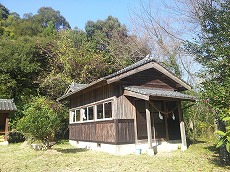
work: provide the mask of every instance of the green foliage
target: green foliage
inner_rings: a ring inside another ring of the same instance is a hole
[[[15,130],[14,131],[10,131],[8,134],[8,142],[11,143],[17,143],[25,141],[25,138],[23,134],[22,133]]]
[[[24,96],[28,96],[32,94],[36,94],[36,89],[38,88],[38,84],[35,82],[41,71],[43,71],[45,66],[42,65],[47,61],[46,57],[42,57],[40,50],[36,46],[36,42],[32,39],[28,37],[24,37],[16,40],[0,40],[0,62],[2,67],[0,69],[0,78],[2,82],[0,83],[1,91],[3,95],[8,95],[9,97],[13,97],[17,100],[21,100]]]
[[[17,123],[21,118],[27,122],[27,127],[35,121],[35,117],[29,114],[29,108],[24,109],[25,105],[32,106],[36,106],[30,103],[32,98],[40,95],[52,100],[55,100],[62,95],[69,84],[73,82],[84,83],[89,83],[120,69],[140,59],[148,54],[148,50],[147,46],[140,43],[135,35],[129,35],[126,27],[119,22],[118,19],[110,16],[105,20],[99,20],[95,22],[90,21],[86,25],[86,31],[76,29],[72,31],[69,24],[63,16],[57,11],[49,7],[43,7],[39,9],[37,14],[27,13],[22,18],[16,13],[10,13],[6,7],[0,6],[2,18],[0,15],[0,62],[1,66],[0,71],[0,98],[14,98],[18,109],[16,113],[12,114],[10,120],[10,128],[15,129]],[[52,109],[42,106],[43,112],[40,112],[44,115],[53,113]],[[68,123],[64,119],[62,130],[66,130]],[[55,123],[51,115],[46,118]],[[36,113],[39,114],[38,107]],[[21,126],[23,122],[19,122]]]
[[[55,11],[55,10],[49,7],[43,7],[38,10],[38,14],[34,15],[32,18],[33,21],[40,24],[41,26],[46,27],[48,26],[51,21],[53,22],[56,29],[65,28],[70,28],[70,26],[68,22],[66,20],[60,13],[59,11]]]
[[[3,20],[7,19],[9,15],[9,11],[6,7],[1,4],[0,5],[0,19],[4,19]]]
[[[230,153],[230,109],[228,110],[224,110],[226,111],[222,113],[224,113],[228,116],[224,118],[221,120],[225,121],[226,125],[225,123],[226,127],[226,131],[224,131],[218,130],[217,133],[220,137],[220,139],[216,147],[220,147],[220,146],[224,145],[226,146],[226,150]]]
[[[49,146],[49,142],[54,141],[55,139],[55,134],[62,128],[63,124],[63,120],[66,120],[65,113],[66,115],[66,109],[59,104],[53,101],[48,100],[44,97],[34,97],[31,102],[27,105],[26,106],[24,112],[22,112],[26,115],[21,119],[19,121],[17,125],[17,129],[22,132],[26,135],[27,139],[32,138],[37,139],[35,140],[40,140],[47,146]]]
[[[230,0],[214,0],[210,3],[207,1],[200,3],[200,13],[199,17],[202,33],[200,36],[200,41],[196,44],[189,44],[190,50],[197,56],[197,61],[201,63],[204,67],[204,68],[200,76],[205,80],[202,83],[202,97],[207,106],[211,108],[213,114],[218,122],[218,126],[219,132],[221,139],[218,145],[225,144],[229,150],[229,144],[227,141],[223,141],[223,133],[229,133],[229,128],[223,119],[229,116],[229,113],[226,113],[226,109],[229,109],[230,101],[230,90],[229,92],[230,84],[230,46],[229,42],[230,34]],[[220,155],[221,153],[224,151],[220,151]],[[225,156],[225,153],[222,154]]]

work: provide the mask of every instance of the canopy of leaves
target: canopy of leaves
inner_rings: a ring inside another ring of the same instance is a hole
[[[51,22],[51,20],[54,24],[56,29],[60,29],[62,28],[66,29],[71,27],[70,26],[68,22],[66,20],[60,13],[60,11],[56,11],[53,9],[49,7],[43,7],[38,10],[38,14],[35,14],[32,18],[35,22],[40,24],[44,27],[47,27],[49,22]]]
[[[52,101],[49,100],[44,97],[34,97],[30,103],[26,105],[25,104],[25,109],[23,112],[25,116],[19,120],[18,124],[17,125],[17,129],[22,132],[27,136],[27,140],[32,138],[36,140],[40,140],[44,143],[51,142],[49,141],[54,141],[55,137],[55,135],[62,127],[65,123],[62,122],[68,118],[68,115],[66,115],[66,109],[61,105],[56,102]]]
[[[221,131],[218,133],[229,133],[229,128],[224,120],[227,117],[229,117],[230,103],[230,90],[229,92],[230,84],[230,46],[229,42],[230,38],[230,0],[213,0],[211,1],[205,1],[200,4],[201,14],[199,15],[199,19],[202,30],[202,34],[200,36],[200,42],[197,44],[190,44],[190,48],[196,56],[198,61],[204,66],[201,76],[204,79],[202,83],[202,95],[205,102],[211,107],[216,118],[218,122],[218,129]],[[226,145],[227,150],[229,150],[230,141],[227,138],[225,141],[219,142]],[[228,158],[221,158],[229,162],[230,162],[230,154]]]
[[[85,83],[89,83],[124,67],[148,54],[148,49],[147,45],[142,44],[135,35],[129,35],[126,27],[119,22],[117,18],[110,16],[105,20],[99,20],[95,22],[91,21],[86,23],[86,31],[76,29],[72,30],[68,22],[59,12],[49,7],[43,7],[39,9],[37,14],[27,13],[21,18],[16,13],[12,13],[5,7],[1,5],[1,9],[0,28],[0,98],[14,98],[18,108],[18,112],[11,116],[10,121],[11,128],[14,128],[18,120],[25,115],[29,115],[29,111],[22,112],[26,104],[31,102],[32,97],[40,95],[44,96],[49,99],[54,100],[62,95],[67,87],[72,82]]]

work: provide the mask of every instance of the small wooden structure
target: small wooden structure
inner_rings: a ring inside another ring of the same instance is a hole
[[[15,112],[16,111],[17,111],[16,105],[15,104],[13,100],[14,99],[0,99],[0,136],[4,138],[5,139],[0,141],[4,141],[7,142],[8,128],[8,122],[10,114]]]
[[[117,72],[102,78],[90,84],[86,85],[77,84],[73,83],[62,97],[58,98],[58,101],[70,100],[69,121],[69,137],[70,143],[77,146],[96,150],[100,150],[121,155],[135,152],[137,148],[153,154],[155,148],[165,143],[169,143],[173,141],[179,141],[182,150],[187,149],[185,130],[181,105],[181,101],[195,101],[195,97],[181,93],[179,92],[191,89],[191,87],[173,74],[157,63],[151,57],[147,57],[142,60]]]

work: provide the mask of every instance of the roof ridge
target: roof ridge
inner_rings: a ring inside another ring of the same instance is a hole
[[[120,70],[109,75],[104,77],[106,79],[107,79],[111,78],[115,76],[131,70],[147,63],[152,62],[156,62],[156,61],[149,53],[146,57],[141,60],[137,61],[137,62],[126,67]]]

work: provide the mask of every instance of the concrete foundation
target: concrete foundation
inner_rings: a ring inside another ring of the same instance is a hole
[[[181,148],[181,142],[179,141],[164,142],[152,143],[153,148],[149,150],[148,143],[143,140],[142,140],[136,144],[129,144],[117,145],[101,143],[88,142],[80,141],[69,140],[70,144],[78,148],[83,148],[92,150],[105,152],[116,155],[120,155],[135,154],[139,155],[140,154],[145,153],[151,156],[154,156],[154,154],[162,152],[168,152],[176,150]]]

